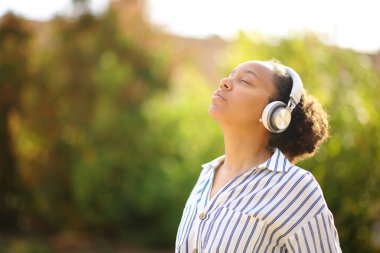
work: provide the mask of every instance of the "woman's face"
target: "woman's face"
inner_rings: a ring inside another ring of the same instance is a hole
[[[269,98],[273,96],[275,92],[274,86],[272,82],[272,67],[269,63],[257,61],[248,61],[250,62],[245,62],[236,67],[227,78],[223,78],[220,82],[219,87],[213,94],[209,110],[209,114],[220,124],[225,125],[244,127],[249,127],[250,129],[259,123],[264,107],[268,104]]]

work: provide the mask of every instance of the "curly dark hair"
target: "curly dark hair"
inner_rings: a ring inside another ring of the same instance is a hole
[[[318,101],[304,90],[300,101],[292,112],[292,119],[288,128],[283,133],[271,133],[269,140],[269,147],[273,148],[276,147],[280,149],[287,157],[292,162],[297,162],[303,159],[313,156],[316,152],[321,144],[327,139],[329,135],[328,131],[329,127],[328,120],[328,116]],[[292,80],[282,64],[275,59],[268,61],[274,68],[273,82],[277,90],[277,94],[270,98],[270,102],[275,101],[281,101],[287,104],[289,100],[289,96],[292,88]]]

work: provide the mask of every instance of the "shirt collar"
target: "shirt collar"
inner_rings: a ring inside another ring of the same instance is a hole
[[[213,169],[217,167],[223,160],[224,162],[225,156],[226,155],[223,155],[221,156],[217,158],[216,158],[210,162],[204,164],[201,166],[205,169]]]
[[[263,163],[256,167],[260,168],[264,168],[275,172],[288,172],[291,167],[294,166],[278,148],[276,148],[275,151],[269,159]]]
[[[294,166],[278,148],[276,148],[275,151],[269,159],[263,163],[255,167],[254,169],[256,168],[263,169],[267,169],[276,172],[282,172],[280,173],[288,172],[291,167]],[[210,162],[204,164],[201,166],[205,169],[213,169],[217,167],[224,159],[225,155],[223,155],[215,159]]]

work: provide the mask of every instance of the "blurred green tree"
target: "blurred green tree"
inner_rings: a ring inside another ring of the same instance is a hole
[[[31,84],[22,90],[22,114],[15,114],[13,121],[13,134],[21,167],[20,172],[30,195],[28,212],[24,212],[27,230],[35,229],[42,232],[51,232],[63,230],[77,230],[114,236],[127,236],[131,242],[138,234],[135,230],[146,231],[156,226],[158,231],[150,236],[150,240],[163,241],[155,236],[163,227],[161,219],[165,212],[165,202],[171,201],[169,196],[161,193],[161,187],[166,184],[163,173],[155,165],[160,158],[160,154],[157,150],[155,136],[148,136],[149,128],[155,127],[148,125],[142,110],[144,103],[159,90],[167,89],[168,75],[165,53],[149,44],[149,39],[142,41],[138,44],[122,31],[115,12],[111,10],[99,18],[88,13],[69,19],[58,17],[51,24],[47,40],[35,41],[32,62],[33,76]],[[150,33],[151,40],[160,39],[156,34]]]
[[[18,173],[16,157],[14,152],[9,121],[12,113],[18,109],[21,89],[27,83],[29,75],[28,65],[30,54],[29,45],[31,35],[23,20],[9,12],[0,19],[0,208],[0,230],[11,230],[16,227],[18,219],[23,203],[22,191],[23,187],[20,183],[20,178]]]

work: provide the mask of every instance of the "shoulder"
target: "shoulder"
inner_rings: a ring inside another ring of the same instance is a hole
[[[280,200],[281,204],[272,215],[267,217],[268,218],[267,222],[277,228],[278,230],[280,240],[285,240],[290,236],[303,227],[309,227],[326,218],[330,218],[331,214],[325,201],[321,187],[311,172],[294,165],[281,177],[283,177],[279,186],[280,189],[278,197]]]
[[[272,189],[274,189],[276,193],[275,198],[280,205],[275,207],[280,213],[277,215],[281,216],[278,221],[284,221],[295,226],[298,226],[307,221],[320,214],[323,210],[327,208],[327,205],[323,195],[322,189],[312,173],[297,166],[292,165],[286,173],[277,173],[275,182]]]
[[[314,176],[311,172],[304,169],[295,165],[288,169],[290,170],[287,172],[289,179],[289,183],[298,189],[298,195],[301,196],[309,201],[317,201],[321,203],[325,204],[325,202],[322,189]]]
[[[289,178],[289,184],[288,189],[289,194],[287,202],[292,203],[291,207],[292,211],[290,212],[294,215],[291,219],[295,227],[301,226],[307,222],[314,219],[316,217],[318,217],[322,214],[329,214],[330,212],[326,203],[323,192],[318,182],[312,173],[304,169],[297,166],[293,166],[287,173]]]
[[[300,177],[302,177],[302,180],[305,181],[309,182],[311,185],[317,188],[318,188],[318,190],[322,192],[322,190],[317,180],[311,172],[298,166],[293,166],[290,170],[290,171],[294,170],[296,174]]]

